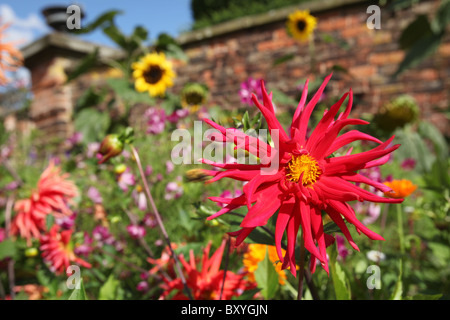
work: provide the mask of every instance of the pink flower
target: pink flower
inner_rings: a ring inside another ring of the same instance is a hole
[[[179,181],[173,182],[169,182],[166,186],[165,192],[166,190],[165,199],[167,200],[178,199],[183,193],[183,188],[181,184],[181,179],[176,179]]]
[[[248,77],[247,81],[242,82],[240,86],[241,88],[239,92],[239,94],[241,98],[241,102],[251,106],[253,105],[252,100],[252,94],[256,94],[257,98],[262,100],[262,93],[260,83],[263,80],[258,80],[251,78],[253,77]]]
[[[121,189],[125,192],[128,192],[128,190],[130,186],[134,186],[136,182],[135,180],[135,176],[131,173],[130,173],[128,168],[127,167],[126,171],[119,175],[118,180],[118,184]]]
[[[345,241],[344,237],[340,236],[341,235],[336,235],[336,241],[338,253],[338,255],[341,260],[345,260],[349,253],[349,251],[345,246]]]
[[[0,242],[3,242],[6,237],[6,234],[5,229],[1,228],[0,229]]]
[[[166,173],[169,174],[172,172],[173,172],[174,168],[175,168],[173,162],[169,160],[170,161],[166,161]]]
[[[402,169],[407,170],[413,170],[415,168],[416,164],[416,160],[412,158],[407,158],[409,159],[405,159],[401,164]]]
[[[141,292],[145,292],[148,291],[149,287],[148,282],[146,281],[143,281],[139,282],[136,288],[137,290]]]
[[[147,116],[148,122],[147,133],[154,134],[159,134],[164,131],[165,127],[166,115],[164,109],[151,107],[153,108],[149,108],[145,113],[146,118]]]
[[[96,188],[91,186],[88,190],[87,193],[88,198],[94,203],[96,204],[100,204],[104,201],[103,200],[100,193]]]
[[[134,239],[138,239],[142,238],[146,235],[146,231],[144,227],[137,225],[132,224],[132,225],[127,226],[126,228],[130,236]]]
[[[147,199],[145,194],[140,186],[139,186],[133,190],[132,195],[133,199],[134,199],[136,204],[141,211],[146,211],[147,209]]]

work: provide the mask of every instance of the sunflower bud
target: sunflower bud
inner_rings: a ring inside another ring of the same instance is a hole
[[[111,158],[121,154],[124,148],[124,144],[122,140],[120,139],[118,135],[114,134],[110,134],[105,137],[101,144],[99,148],[99,153],[102,157],[99,162],[99,164],[101,164],[105,162]]]

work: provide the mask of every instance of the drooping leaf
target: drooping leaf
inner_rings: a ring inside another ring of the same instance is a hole
[[[105,25],[108,24],[112,23],[116,15],[124,13],[122,12],[124,11],[116,10],[110,10],[97,17],[94,21],[87,25],[82,27],[81,29],[76,29],[71,32],[79,34],[84,34],[89,33],[96,30],[96,29]]]
[[[348,279],[344,271],[340,265],[337,260],[337,246],[332,244],[329,248],[330,265],[329,263],[330,272],[333,283],[335,294],[337,300],[351,300],[351,295],[350,284]]]
[[[98,48],[94,48],[96,49],[91,53],[86,56],[73,71],[69,73],[67,77],[66,83],[70,82],[89,71],[95,66],[96,66],[98,59],[98,52],[99,52]]]
[[[100,289],[99,294],[99,300],[121,300],[123,297],[123,293],[120,287],[120,283],[119,280],[115,279],[114,275],[111,274],[108,279]]]
[[[88,300],[85,290],[84,286],[83,281],[84,280],[80,279],[79,288],[75,288],[72,293],[69,297],[68,300]]]
[[[432,35],[433,33],[431,26],[426,15],[420,15],[404,29],[399,39],[399,43],[401,48],[405,50],[408,49],[421,38]]]

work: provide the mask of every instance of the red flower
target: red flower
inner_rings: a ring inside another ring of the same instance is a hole
[[[197,271],[196,261],[192,249],[190,252],[190,260],[188,263],[181,254],[180,261],[185,269],[186,281],[188,286],[192,293],[194,300],[219,300],[222,288],[224,274],[224,270],[219,270],[225,246],[225,240],[210,259],[209,254],[211,246],[211,242],[209,242],[203,253],[201,270]],[[244,279],[245,274],[236,274],[230,271],[227,271],[222,295],[222,299],[228,300],[235,296],[239,296],[243,291],[255,287]],[[165,290],[162,295],[163,298],[167,297],[172,291],[176,292],[172,299],[177,300],[185,300],[189,298],[183,292],[183,285],[180,279],[169,280],[163,277],[165,283],[161,286]]]
[[[15,210],[17,214],[14,219],[12,225],[12,230],[13,234],[21,233],[19,235],[27,240],[29,246],[31,243],[31,238],[39,238],[40,232],[45,230],[45,221],[48,214],[71,216],[73,212],[69,209],[68,204],[72,199],[78,195],[77,189],[73,182],[66,180],[69,174],[60,174],[60,168],[55,167],[54,163],[50,162],[49,166],[42,174],[38,183],[37,190],[32,192],[31,198],[20,200],[15,203]]]
[[[324,234],[322,212],[326,212],[342,231],[352,247],[359,250],[352,238],[344,220],[354,225],[358,231],[375,240],[384,240],[381,236],[373,232],[356,219],[355,212],[347,202],[356,200],[361,201],[399,203],[403,199],[390,199],[375,195],[353,184],[363,182],[384,192],[390,189],[383,184],[369,179],[357,173],[358,170],[382,165],[388,161],[390,153],[397,149],[399,145],[390,146],[394,137],[383,143],[370,135],[354,130],[338,135],[345,126],[368,124],[368,122],[357,119],[348,119],[351,109],[353,98],[351,90],[346,94],[326,112],[310,136],[306,136],[309,119],[331,76],[330,74],[325,80],[312,99],[306,104],[308,81],[306,83],[288,135],[276,118],[272,102],[262,82],[263,104],[253,95],[252,100],[265,117],[273,140],[279,142],[273,147],[254,137],[249,136],[234,128],[226,129],[208,119],[204,120],[222,133],[215,139],[236,144],[235,149],[243,149],[260,158],[260,164],[221,164],[202,159],[203,162],[226,170],[222,171],[207,171],[213,178],[207,182],[213,182],[226,177],[248,182],[243,189],[244,194],[235,198],[211,197],[210,200],[227,205],[208,219],[212,219],[247,204],[248,212],[240,225],[241,229],[230,234],[237,237],[237,246],[258,226],[264,226],[271,217],[278,211],[275,234],[275,243],[278,255],[283,264],[283,269],[289,268],[294,276],[296,268],[294,250],[298,231],[301,225],[305,247],[311,254],[311,271],[314,272],[317,258],[328,273],[326,246],[334,240],[332,236]],[[330,157],[335,152],[355,140],[366,140],[380,144],[372,150],[356,154],[351,154],[351,148],[344,156]],[[285,231],[287,235],[287,252],[282,256],[281,242]],[[348,96],[349,100],[346,109],[335,118],[341,106]],[[271,173],[268,169],[276,167]]]
[[[63,273],[73,262],[87,268],[91,268],[91,264],[88,263],[75,255],[73,250],[73,246],[70,241],[73,230],[66,230],[59,233],[60,226],[54,225],[47,234],[41,236],[40,241],[41,244],[40,249],[42,252],[42,256],[46,262],[51,263],[51,270],[57,274]]]

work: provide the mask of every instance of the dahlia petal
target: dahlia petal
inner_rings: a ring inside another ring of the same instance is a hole
[[[325,210],[332,220],[333,220],[343,233],[349,243],[352,247],[354,249],[358,251],[360,251],[358,247],[354,241],[346,225],[339,212],[338,212],[333,208],[329,206],[325,209]]]
[[[338,201],[332,200],[328,200],[328,204],[344,217],[345,219],[351,223],[372,240],[384,240],[384,238],[369,229],[365,226],[357,219],[355,214],[352,208]]]
[[[249,228],[243,228],[237,231],[233,232],[229,232],[228,234],[233,237],[236,237],[236,240],[235,247],[239,246],[245,239],[255,228],[256,227],[253,227]]]
[[[311,223],[311,207],[302,201],[300,201],[300,212],[301,224],[303,233],[302,235],[305,243],[305,247],[310,253],[323,262],[323,259],[314,243],[312,236]]]
[[[277,171],[277,174],[271,175],[258,175],[251,180],[243,187],[243,191],[246,196],[247,202],[247,207],[250,209],[252,201],[252,196],[257,189],[262,185],[266,183],[273,183],[280,179],[281,179],[281,173]]]
[[[282,251],[281,243],[283,235],[286,229],[287,224],[293,213],[295,205],[295,199],[294,197],[284,202],[280,208],[277,219],[276,223],[275,234],[275,244],[277,253],[279,258],[281,262],[284,262]]]
[[[304,145],[305,144],[306,134],[307,129],[309,120],[313,110],[322,95],[323,92],[332,75],[331,73],[330,75],[325,78],[322,84],[313,97],[309,102],[305,108],[303,110],[300,115],[300,118],[297,125],[296,126],[299,130],[300,135],[299,136],[300,141],[298,141],[300,145]]]
[[[314,239],[316,239],[319,248],[319,252],[321,255],[322,266],[329,275],[329,271],[327,259],[326,247],[324,235],[322,218],[321,214],[321,210],[315,208],[311,208],[311,227]]]
[[[301,218],[302,214],[300,214],[300,218],[294,211],[288,222],[286,231],[287,233],[287,248],[286,253],[288,253],[284,260],[282,267],[284,270],[287,266],[288,263],[291,274],[295,277],[296,275],[295,250],[296,241],[301,222]],[[297,203],[295,211],[298,210],[299,206]]]
[[[301,98],[297,107],[294,114],[292,123],[291,127],[291,137],[294,137],[294,132],[292,131],[293,129],[297,129],[299,126],[300,116],[304,108],[306,101],[308,92],[308,88],[309,80],[308,78],[305,83],[304,88],[302,92]]]
[[[249,210],[242,222],[240,226],[244,228],[250,228],[265,225],[270,217],[280,208],[282,201],[281,197],[282,193],[278,190],[278,194],[276,189],[270,188],[268,192],[260,193],[256,202]]]
[[[326,150],[325,156],[328,156],[346,145],[355,141],[360,140],[372,141],[381,144],[383,143],[380,140],[369,135],[361,132],[357,130],[352,130],[348,132],[347,132],[336,138],[327,151]]]

